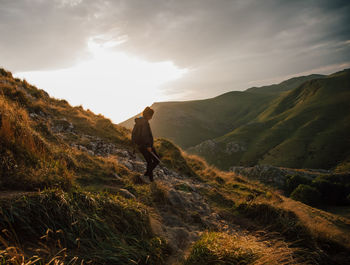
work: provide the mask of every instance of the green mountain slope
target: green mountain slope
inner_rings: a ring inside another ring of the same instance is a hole
[[[272,101],[269,106],[252,121],[238,128],[227,134],[207,143],[202,143],[191,150],[203,156],[210,162],[222,168],[239,165],[269,164],[279,166],[298,168],[319,168],[328,169],[333,168],[349,159],[350,153],[350,71],[345,70],[320,79],[308,81],[296,88]],[[215,151],[215,156],[211,154]]]
[[[204,100],[177,102],[154,103],[152,107],[155,111],[155,115],[151,121],[151,125],[155,136],[160,137],[165,137],[172,140],[184,148],[190,147],[205,140],[220,136],[227,132],[232,130],[237,127],[256,117],[264,108],[265,104],[271,100],[273,96],[269,95],[241,92],[230,92],[215,98]],[[134,118],[120,124],[131,129],[134,123]]]
[[[172,140],[183,148],[188,148],[209,139],[215,138],[221,136],[254,119],[261,113],[276,96],[285,91],[296,87],[306,80],[308,80],[323,76],[317,75],[312,75],[308,76],[294,78],[275,85],[258,88],[252,88],[242,92],[235,91],[226,93],[217,97],[211,99],[190,101],[178,102],[166,102],[154,103],[152,106],[156,112],[151,123],[154,134],[158,137],[165,137]],[[131,129],[134,124],[134,117],[119,124]]]

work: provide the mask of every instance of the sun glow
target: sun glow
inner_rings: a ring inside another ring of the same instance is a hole
[[[59,98],[66,99],[73,105],[83,105],[84,108],[88,108],[96,113],[100,113],[110,118],[115,122],[120,122],[142,111],[145,106],[150,105],[156,101],[168,100],[162,89],[162,85],[168,82],[181,78],[187,71],[186,69],[180,69],[174,65],[171,61],[151,63],[125,53],[118,51],[114,51],[119,42],[105,42],[101,44],[91,39],[88,44],[89,51],[91,55],[89,59],[70,68],[52,71],[39,71],[15,73],[17,77],[24,78],[31,83],[48,92],[52,96]]]

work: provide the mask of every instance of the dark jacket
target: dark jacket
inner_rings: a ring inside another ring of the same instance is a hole
[[[140,117],[135,119],[136,126],[138,126],[140,127],[141,135],[140,140],[142,141],[138,144],[139,146],[140,147],[153,147],[153,141],[154,143],[153,136],[148,120],[143,117]]]

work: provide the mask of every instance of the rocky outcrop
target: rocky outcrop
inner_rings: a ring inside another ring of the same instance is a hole
[[[317,169],[309,170],[298,170],[287,168],[276,167],[268,165],[258,165],[251,167],[231,167],[229,170],[239,175],[242,175],[251,179],[259,180],[261,182],[277,188],[282,189],[285,187],[286,181],[288,177],[294,175],[298,175],[302,176],[311,180],[320,175],[326,173],[331,173],[331,171],[323,170],[315,170]]]
[[[206,141],[205,141],[195,146],[188,149],[189,152],[200,153],[207,153],[214,152],[218,150],[218,145],[216,141],[211,139]]]
[[[243,143],[234,142],[230,142],[226,144],[225,154],[226,153],[227,154],[231,154],[239,152],[243,152],[247,150],[247,148],[245,144]]]
[[[53,120],[53,124],[51,128],[51,130],[55,133],[59,133],[66,132],[64,133],[71,132],[72,132],[74,128],[73,124],[68,121],[66,120],[68,119],[61,119],[57,120]]]
[[[190,152],[201,154],[219,153],[218,152],[224,153],[230,155],[239,152],[245,152],[247,149],[246,144],[241,142],[239,142],[219,143],[215,140],[210,139],[210,140],[205,141],[195,146],[188,149],[189,153]]]

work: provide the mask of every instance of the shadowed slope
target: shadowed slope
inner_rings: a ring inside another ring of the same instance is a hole
[[[239,127],[224,136],[217,138],[209,144],[204,143],[190,150],[205,157],[209,162],[226,169],[231,166],[240,165],[250,166],[258,163],[297,168],[320,168],[327,169],[334,168],[348,160],[350,155],[349,151],[350,147],[349,135],[350,127],[350,70],[345,70],[324,78],[308,81],[296,88],[272,101],[269,106],[250,123]]]

